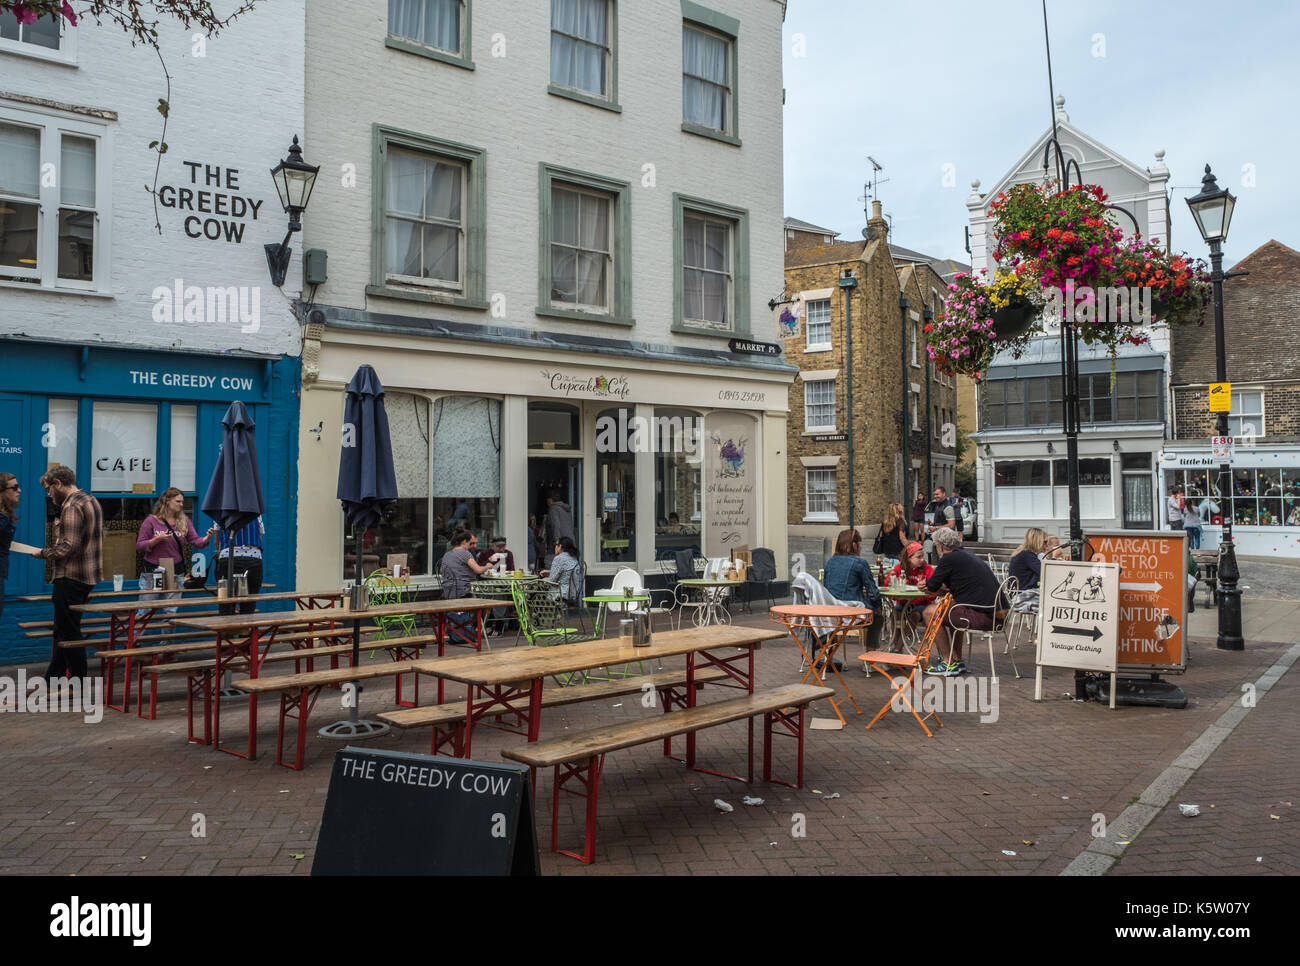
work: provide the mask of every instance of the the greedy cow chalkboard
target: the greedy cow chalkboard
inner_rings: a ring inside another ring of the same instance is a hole
[[[540,871],[527,766],[493,763],[347,746],[336,754],[312,869],[312,875],[536,875]]]

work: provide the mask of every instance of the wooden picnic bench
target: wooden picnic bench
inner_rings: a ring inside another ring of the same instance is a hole
[[[798,788],[803,785],[804,725],[806,706],[813,701],[831,697],[833,689],[799,684],[790,684],[719,702],[699,705],[668,714],[603,726],[579,733],[501,750],[502,757],[534,767],[554,767],[551,850],[590,863],[594,860],[598,791],[605,757],[608,753],[741,720],[764,715],[763,780]],[[587,800],[584,823],[584,849],[582,854],[558,848],[559,796],[562,789]],[[797,739],[797,780],[792,783],[771,779],[771,750],[773,733],[783,733]],[[753,750],[751,742],[748,757],[748,781],[753,782]],[[582,787],[577,791],[563,787],[571,781]]]
[[[681,670],[543,690],[540,707],[548,708],[645,692],[647,687],[655,690],[665,711],[686,706],[685,696],[680,691],[687,685],[687,671]],[[464,757],[464,729],[467,711],[464,705],[457,703],[408,708],[376,714],[379,720],[404,730],[432,726],[431,754],[438,755],[444,746],[450,746],[452,757]],[[694,684],[698,687],[730,677],[724,670],[714,669],[696,671]],[[514,713],[503,708],[487,716],[498,717]]]

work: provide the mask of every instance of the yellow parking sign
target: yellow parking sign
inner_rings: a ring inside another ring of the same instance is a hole
[[[1230,412],[1231,404],[1231,382],[1210,383],[1208,393],[1209,411],[1214,413],[1221,412]]]

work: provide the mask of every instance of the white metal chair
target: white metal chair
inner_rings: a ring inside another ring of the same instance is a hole
[[[1006,642],[1003,655],[1009,655],[1017,678],[1021,677],[1014,659],[1015,648],[1021,643],[1019,639],[1021,630],[1028,628],[1029,634],[1027,643],[1032,647],[1036,647],[1037,631],[1037,622],[1039,610],[1039,588],[1016,590],[1009,600],[1011,611],[1007,618],[1005,629]]]
[[[949,612],[949,623],[954,633],[964,635],[963,651],[969,655],[970,651],[970,637],[972,633],[982,635],[987,642],[990,660],[990,673],[995,681],[997,676],[994,660],[993,637],[996,633],[1006,635],[1007,622],[1012,610],[1007,602],[1019,594],[1018,578],[1008,576],[1001,583],[993,604],[984,606],[967,604],[954,605],[954,609],[958,606],[989,613],[992,619],[990,628],[986,630],[958,626],[961,621],[960,617],[954,619]]]

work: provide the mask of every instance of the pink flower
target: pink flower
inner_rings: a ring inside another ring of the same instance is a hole
[[[16,4],[12,10],[19,24],[27,24],[34,23],[38,18],[38,13],[33,9],[22,4]]]
[[[67,0],[63,0],[62,5],[62,15],[73,25],[77,25],[77,19],[69,1]]]

